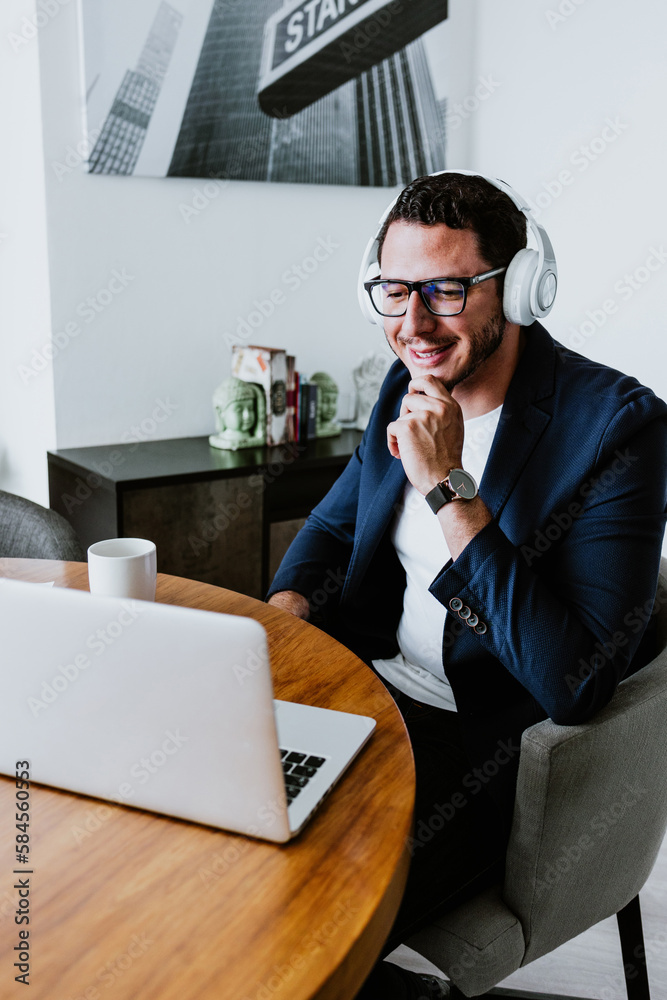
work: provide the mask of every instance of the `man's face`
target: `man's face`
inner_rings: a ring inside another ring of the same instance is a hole
[[[413,378],[427,373],[437,376],[449,391],[466,379],[468,385],[484,379],[492,364],[491,359],[503,340],[506,324],[495,280],[491,279],[469,289],[465,309],[458,316],[444,317],[432,315],[415,291],[410,295],[406,315],[396,318],[384,318],[385,334],[390,347],[406,366]],[[442,223],[431,226],[397,220],[390,225],[382,248],[381,277],[413,281],[439,277],[461,278],[474,276],[491,269],[489,264],[480,257],[472,230],[455,230]]]

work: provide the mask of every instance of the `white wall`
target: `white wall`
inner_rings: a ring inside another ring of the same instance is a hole
[[[552,238],[559,265],[560,286],[556,305],[546,324],[553,336],[586,355],[627,372],[667,399],[667,338],[665,330],[665,293],[667,289],[667,258],[652,257],[653,272],[644,268],[653,248],[667,250],[667,197],[664,177],[667,148],[664,103],[667,92],[667,7],[640,0],[631,7],[619,0],[478,0],[475,75],[491,76],[499,85],[470,118],[473,169],[496,173],[535,203],[539,218]]]
[[[667,8],[641,0],[630,8],[620,0],[536,0],[478,0],[475,75],[491,77],[497,85],[470,118],[471,168],[503,177],[534,203],[537,215],[553,241],[559,266],[559,290],[556,304],[545,325],[557,340],[592,358],[632,375],[667,400],[667,336],[665,328],[665,301],[667,290],[667,199],[664,170],[667,147],[664,102],[667,91],[667,63],[664,40],[667,35]],[[667,535],[662,546],[667,556]]]
[[[73,4],[63,8],[41,39],[48,224],[54,330],[63,332],[69,322],[75,332],[54,363],[58,447],[63,448],[121,441],[143,423],[150,429],[155,409],[164,418],[152,432],[157,438],[209,434],[214,426],[211,398],[215,386],[229,374],[230,349],[225,340],[277,289],[284,298],[253,332],[248,342],[283,347],[296,355],[299,369],[309,375],[322,368],[330,372],[344,391],[351,388],[351,370],[363,354],[385,343],[378,330],[362,319],[356,303],[355,276],[364,245],[389,196],[386,190],[218,181],[90,176],[80,166],[63,173],[68,147],[75,149],[81,135],[77,10]],[[303,282],[293,271],[318,248],[323,261]],[[98,312],[90,311],[85,300],[99,297],[112,300]],[[114,284],[118,294],[105,292],[115,271],[125,276]]]
[[[14,54],[6,38],[32,6],[29,0],[12,0],[2,11],[4,93],[21,94],[15,102],[2,101],[3,135],[16,136],[0,168],[3,190],[12,194],[0,206],[2,297],[3,362],[1,375],[0,486],[46,501],[45,449],[115,442],[131,436],[170,437],[207,434],[213,427],[212,390],[229,372],[228,335],[278,288],[286,300],[253,332],[252,341],[290,349],[305,373],[324,367],[350,392],[350,369],[366,351],[382,348],[381,334],[358,315],[354,288],[359,257],[372,227],[393,193],[385,190],[240,182],[210,184],[197,180],[88,176],[75,149],[83,134],[77,9],[73,2],[64,3],[39,31],[42,92],[38,92],[37,44],[33,39]],[[450,0],[450,49],[443,53],[450,79],[448,165],[472,167],[502,176],[536,202],[557,249],[561,281],[558,301],[547,325],[557,338],[634,375],[667,397],[667,365],[661,306],[667,268],[658,269],[632,296],[613,287],[642,263],[665,236],[663,96],[667,79],[660,49],[667,25],[667,12],[642,0],[629,12],[618,0],[557,0],[574,12],[550,27],[546,13],[558,10],[555,0]],[[310,255],[320,239],[338,244],[298,290],[281,278]],[[584,172],[576,150],[601,135],[608,117],[626,126]],[[14,370],[48,343],[49,327],[61,348],[25,386]],[[49,257],[46,272],[43,188],[45,169]],[[609,301],[617,310],[598,328],[586,311],[598,318]],[[558,193],[559,173],[569,169],[573,182]],[[327,304],[326,288],[336,288],[335,306]],[[199,208],[185,222],[183,205]],[[43,150],[37,127],[43,111]]]
[[[49,291],[41,121],[38,45],[30,31],[34,10],[34,0],[5,0],[0,10],[0,131],[2,150],[0,157],[0,488],[46,500],[46,450],[55,446],[55,422],[51,366],[47,358],[37,363],[43,370],[28,368],[34,360],[33,351],[41,352],[50,339]],[[26,37],[19,33],[27,21]]]

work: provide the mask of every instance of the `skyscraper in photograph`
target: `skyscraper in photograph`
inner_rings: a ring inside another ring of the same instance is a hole
[[[136,71],[155,81],[158,85],[162,84],[167,71],[183,19],[183,15],[163,0],[160,5],[147,39],[136,66]]]
[[[88,167],[90,173],[131,174],[134,170],[171,57],[184,16],[162,0],[135,69],[126,71],[100,135],[90,155]]]
[[[359,185],[390,186],[406,183],[418,176],[445,168],[444,137],[439,108],[436,100],[422,40],[418,39],[360,76],[356,81],[357,119],[359,150]]]
[[[439,116],[440,126],[443,138],[446,143],[448,116],[448,99],[445,97],[438,101]]]
[[[245,0],[231,3],[227,0],[214,0],[210,18],[168,173],[172,176],[192,176],[267,180],[272,124],[272,119],[260,111],[255,94],[263,40],[263,25],[268,12],[276,6],[275,0]]]
[[[406,182],[421,173],[444,168],[444,138],[423,43],[419,39],[292,117],[282,117],[278,107],[274,118],[261,112],[256,95],[266,18],[280,6],[279,0],[251,0],[230,4],[229,0],[215,0],[169,170],[169,175],[319,183],[388,186]]]
[[[342,86],[290,118],[273,120],[269,164],[266,180],[273,181],[334,184],[359,184],[357,128],[354,81]]]

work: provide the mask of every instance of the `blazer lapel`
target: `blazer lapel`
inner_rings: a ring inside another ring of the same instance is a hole
[[[548,403],[543,409],[535,404],[553,395],[555,371],[555,346],[553,340],[538,322],[525,330],[526,344],[509,387],[502,410],[499,424],[479,488],[480,494],[494,518],[498,517],[525,465],[551,419]]]
[[[522,411],[506,412],[504,407],[501,416],[501,422],[495,437],[479,488],[480,495],[489,509],[494,519],[498,518],[524,467],[551,418],[550,414],[528,403]]]

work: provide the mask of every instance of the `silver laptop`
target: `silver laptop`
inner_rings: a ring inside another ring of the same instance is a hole
[[[282,843],[297,834],[372,734],[376,721],[367,717],[274,700],[265,631],[254,619],[149,602],[96,597],[84,592],[4,579],[0,584],[0,633],[3,650],[0,678],[0,773],[14,775],[17,761],[29,761],[33,781]],[[303,669],[295,659],[293,671]]]

